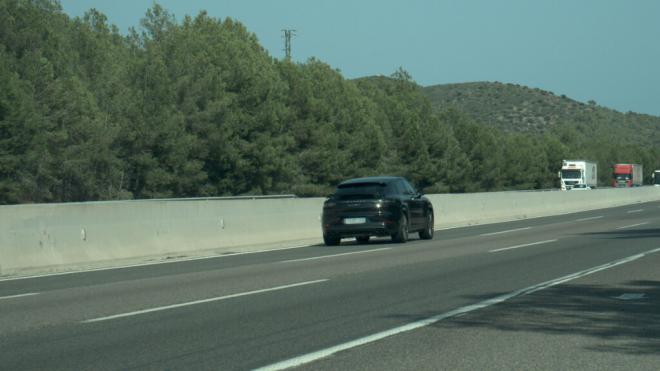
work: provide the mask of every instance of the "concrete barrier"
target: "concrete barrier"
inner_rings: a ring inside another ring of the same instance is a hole
[[[248,250],[255,246],[293,240],[314,239],[319,238],[322,198],[303,199],[173,200],[100,202],[60,204],[0,206],[0,274],[11,274],[23,269],[64,265],[78,266],[93,262],[117,260],[162,255],[178,256],[211,249],[216,253],[228,253]]]
[[[446,228],[507,221],[562,214],[637,203],[660,200],[660,187],[642,187],[638,188],[609,188],[584,191],[507,192],[458,194],[445,194],[427,195],[435,207],[436,221],[436,228]]]
[[[209,199],[128,201],[0,206],[0,276],[28,272],[58,270],[58,267],[79,267],[92,264],[111,265],[120,260],[153,257],[176,257],[202,253],[223,254],[278,247],[297,241],[321,242],[320,215],[324,198],[284,199],[259,199],[219,200]],[[660,200],[660,187],[644,187],[629,189],[603,189],[590,191],[546,192],[507,192],[428,195],[435,207],[436,228],[444,228],[489,223],[544,216],[650,201]]]

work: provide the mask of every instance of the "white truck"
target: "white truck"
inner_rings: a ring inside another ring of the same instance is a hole
[[[660,186],[660,170],[655,170],[652,175],[653,184],[656,186]]]
[[[569,190],[578,185],[585,186],[591,188],[596,188],[597,184],[597,163],[592,161],[582,160],[563,160],[561,169],[558,175],[560,179],[560,185],[562,190]]]

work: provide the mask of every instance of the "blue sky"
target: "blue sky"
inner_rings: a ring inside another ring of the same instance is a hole
[[[340,70],[346,79],[374,75],[389,75],[401,66],[421,85],[482,81],[496,81],[519,84],[551,91],[582,101],[594,100],[600,105],[618,110],[660,115],[660,1],[652,0],[619,1],[609,0],[405,0],[234,0],[194,1],[160,0],[159,4],[174,14],[179,22],[186,15],[196,15],[201,9],[218,18],[230,17],[244,23],[273,57],[284,57],[282,28],[296,29],[297,33],[292,42],[293,60],[302,62],[313,56]],[[110,22],[124,32],[131,26],[138,26],[147,9],[153,5],[153,0],[61,0],[64,11],[71,16],[81,16],[88,8],[95,8],[107,15]]]

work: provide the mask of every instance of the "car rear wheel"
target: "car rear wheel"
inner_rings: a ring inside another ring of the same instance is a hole
[[[428,240],[433,238],[434,230],[434,217],[432,211],[429,210],[428,216],[427,217],[427,221],[425,229],[419,232],[419,235],[420,239]]]
[[[357,243],[361,244],[365,244],[369,242],[370,236],[357,236],[356,239]]]
[[[402,215],[401,219],[399,221],[397,232],[391,236],[393,241],[399,243],[404,243],[407,241],[408,237],[408,224],[407,219],[405,215]]]
[[[340,244],[341,238],[336,236],[328,235],[323,235],[323,238],[325,245],[330,246],[335,246]]]

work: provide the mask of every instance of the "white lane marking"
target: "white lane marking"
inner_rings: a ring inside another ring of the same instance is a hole
[[[581,221],[586,221],[598,219],[605,217],[603,216],[593,216],[595,217],[590,217],[578,219],[576,221],[580,222]]]
[[[281,261],[278,263],[298,262],[303,261],[323,259],[327,258],[331,258],[341,256],[357,254],[361,254],[373,252],[387,250],[391,250],[391,246],[386,248],[381,248],[369,250],[353,252],[344,253],[329,255],[320,256],[307,258],[294,259],[290,260]]]
[[[24,297],[37,295],[40,293],[24,293],[26,294],[22,294],[12,295],[8,296],[0,297],[0,300],[18,298]]]
[[[525,228],[520,228],[508,230],[503,231],[480,234],[480,236],[489,236],[496,235],[513,232],[518,231],[527,230],[532,228],[530,227],[523,227]]]
[[[218,255],[184,258],[177,258],[161,261],[140,263],[118,266],[86,269],[63,272],[51,273],[35,275],[16,277],[0,278],[0,282],[30,279],[73,274],[122,269],[147,266],[165,264],[177,263],[200,260],[215,259],[245,255],[271,252],[294,249],[313,246],[317,244],[305,244],[280,248],[252,251],[232,253],[228,253],[223,255]]]
[[[642,222],[644,223],[639,223],[631,225],[618,227],[615,229],[617,230],[629,228],[635,227],[643,225],[649,224],[649,222]]]
[[[281,290],[291,288],[315,284],[328,281],[330,279],[322,279],[318,280],[310,281],[263,289],[240,293],[217,297],[182,303],[171,305],[124,313],[80,321],[83,323],[90,323],[104,321],[119,318],[133,316],[148,313],[195,305],[200,304],[224,300],[256,294]]]
[[[630,262],[654,253],[660,252],[660,248],[618,260],[558,278],[502,295],[431,317],[387,330],[371,335],[311,353],[303,355],[262,367],[257,369],[259,371],[270,371],[281,370],[298,366],[312,362],[332,355],[339,352],[381,340],[385,338],[431,325],[437,322],[491,306],[520,296],[526,295],[563,283],[623,264]]]
[[[628,213],[637,213],[642,212],[645,210],[643,209],[638,209],[636,210],[632,210],[626,212]]]
[[[625,293],[618,296],[612,297],[613,298],[625,301],[645,299],[647,294],[643,293]]]
[[[491,250],[489,252],[491,253],[509,250],[514,249],[531,246],[543,244],[550,243],[558,241],[558,239],[554,239],[550,240],[547,240],[524,244],[508,247]]]

